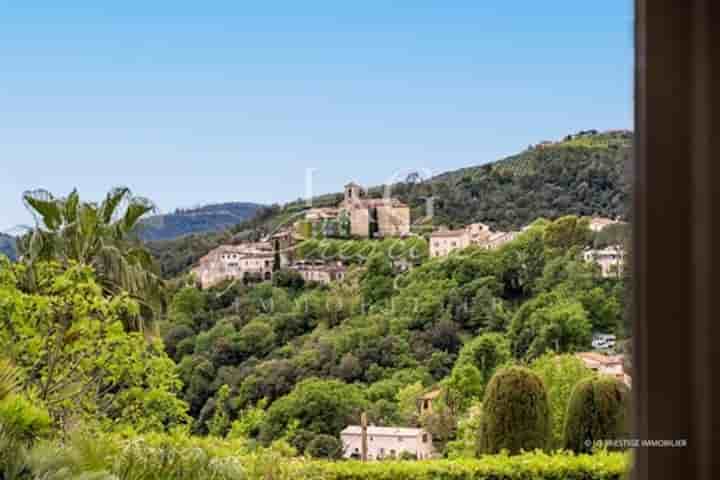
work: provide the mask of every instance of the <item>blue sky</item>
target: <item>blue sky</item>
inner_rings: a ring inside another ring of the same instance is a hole
[[[554,139],[582,129],[632,128],[632,4],[631,0],[533,2],[526,0],[484,1],[275,1],[259,2],[213,1],[35,2],[0,0],[0,229],[31,221],[20,200],[23,191],[40,187],[62,195],[77,187],[86,199],[99,199],[111,186],[128,185],[135,193],[152,198],[161,210],[225,201],[285,202],[305,193],[306,169],[314,169],[314,194],[338,190],[350,178],[366,184],[380,184],[398,172],[417,170],[439,172],[495,160],[544,139]]]

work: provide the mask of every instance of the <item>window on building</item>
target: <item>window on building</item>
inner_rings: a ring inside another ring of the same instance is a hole
[[[427,434],[423,434],[422,437],[422,441],[423,443],[427,443],[428,439],[428,435]]]

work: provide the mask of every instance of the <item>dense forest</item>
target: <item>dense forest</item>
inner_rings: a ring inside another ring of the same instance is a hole
[[[445,173],[426,180],[413,173],[403,181],[392,186],[392,195],[411,205],[411,218],[421,233],[433,225],[459,226],[474,222],[486,223],[496,230],[517,230],[538,218],[554,219],[564,215],[592,215],[628,219],[627,205],[629,201],[630,175],[626,168],[631,161],[633,134],[628,131],[600,132],[590,130],[571,135],[556,143],[533,146],[518,154],[495,162]],[[149,246],[159,257],[164,275],[174,276],[186,270],[192,263],[222,242],[231,241],[238,234],[245,238],[256,230],[267,232],[305,207],[301,200],[271,210],[263,209],[259,219],[238,225],[226,232],[192,236]],[[313,198],[314,206],[335,206],[342,198],[342,192]],[[368,195],[375,197],[383,196],[384,186],[368,188]],[[433,198],[433,218],[427,219],[427,198]]]

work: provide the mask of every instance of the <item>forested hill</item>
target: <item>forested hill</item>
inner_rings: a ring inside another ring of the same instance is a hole
[[[172,239],[195,233],[216,232],[221,231],[238,224],[254,216],[262,205],[252,203],[230,202],[226,203],[209,205],[196,208],[177,210],[170,214],[153,216],[145,220],[140,235],[142,239],[147,241]]]
[[[12,260],[15,260],[16,256],[16,245],[14,237],[0,233],[0,254],[4,254]]]
[[[412,174],[404,181],[393,186],[393,194],[411,206],[413,223],[426,217],[426,198],[434,198],[434,215],[429,224],[456,226],[478,221],[486,223],[498,231],[518,229],[541,217],[551,219],[566,215],[596,215],[613,218],[626,216],[630,181],[626,166],[630,165],[632,156],[633,133],[627,130],[602,132],[591,130],[569,135],[560,141],[532,146],[517,154],[494,162],[448,172],[423,180]],[[232,237],[228,234],[194,235],[194,236],[151,245],[152,252],[160,259],[164,274],[168,276],[177,275],[212,248]],[[264,209],[260,217],[231,228],[232,233],[250,235],[253,229],[270,230],[293,212],[305,207],[303,202],[293,202],[281,208]],[[315,197],[314,206],[336,205],[342,198],[342,192]],[[380,197],[383,193],[383,186],[369,188],[369,196]]]
[[[539,217],[552,219],[564,215],[596,215],[613,218],[625,217],[629,191],[629,173],[625,171],[632,157],[632,133],[628,131],[602,132],[590,131],[567,136],[559,142],[531,147],[520,153],[492,163],[448,172],[418,184],[409,183],[399,184],[394,190],[397,195],[413,207],[413,219],[421,218],[425,204],[424,197],[431,196],[435,199],[434,224],[462,225],[470,222],[481,221],[499,230],[519,229]]]

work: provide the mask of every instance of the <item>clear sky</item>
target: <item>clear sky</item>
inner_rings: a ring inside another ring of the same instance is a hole
[[[99,199],[111,186],[128,185],[135,193],[152,198],[161,210],[225,201],[284,202],[304,195],[307,168],[314,168],[314,194],[338,190],[350,179],[367,184],[380,184],[397,172],[416,170],[439,172],[496,160],[545,139],[555,139],[582,129],[632,128],[632,0],[606,0],[602,2],[508,0],[306,1],[139,1],[105,2],[0,0],[0,229],[31,221],[20,200],[24,190],[42,188],[65,195],[76,186],[85,199]]]

